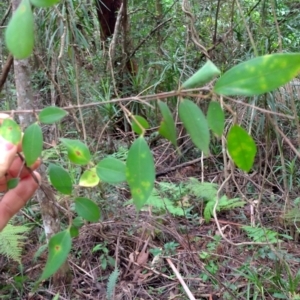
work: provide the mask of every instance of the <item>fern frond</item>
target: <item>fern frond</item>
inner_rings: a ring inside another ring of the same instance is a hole
[[[246,202],[238,198],[236,198],[228,199],[226,195],[223,195],[219,200],[219,204],[220,210],[227,210],[232,209],[238,207],[243,207],[246,203]]]
[[[247,233],[248,237],[249,237],[255,242],[263,242],[276,243],[279,241],[278,237],[278,233],[272,230],[264,228],[258,227],[244,226],[240,227]]]
[[[164,211],[167,210],[167,211],[175,216],[183,216],[186,214],[185,213],[184,209],[180,207],[175,205],[174,202],[167,198],[161,198],[158,194],[156,190],[149,198],[147,201],[147,205],[149,205],[156,209],[160,211]]]
[[[218,185],[213,183],[207,182],[200,182],[195,178],[190,178],[188,184],[187,182],[187,187],[192,194],[197,197],[202,198],[209,201],[215,198],[217,194],[218,189]]]
[[[110,300],[112,299],[114,289],[115,289],[120,272],[118,268],[115,268],[115,269],[110,275],[108,279],[107,290],[107,299]]]
[[[170,182],[160,182],[159,181],[158,186],[159,195],[164,195],[162,196],[169,197],[169,195],[171,199],[176,201],[177,200],[182,197],[182,195],[186,194],[187,190],[185,183],[181,183],[177,184]]]
[[[291,224],[296,223],[300,221],[300,214],[298,206],[297,208],[293,208],[286,212],[283,217],[284,217],[284,220],[289,224]]]
[[[121,160],[126,161],[128,154],[128,148],[127,148],[123,146],[119,146],[118,149],[118,151],[112,154],[111,157],[114,157]]]
[[[16,226],[9,224],[7,224],[5,228],[0,232],[0,254],[4,255],[9,258],[19,263],[21,263],[21,254],[24,243],[24,239],[26,238],[25,234],[31,229],[25,226]]]
[[[215,201],[209,201],[205,206],[203,214],[205,221],[208,223],[213,215],[213,210],[215,203]],[[215,209],[218,211],[219,211],[219,206]]]
[[[228,199],[226,195],[224,195],[219,199],[217,209],[215,210],[219,211],[231,209],[238,207],[242,207],[244,206],[246,202],[238,198]],[[204,218],[206,222],[209,222],[210,219],[213,215],[213,209],[215,205],[217,199],[215,196],[212,200],[207,202],[205,206],[204,213]]]

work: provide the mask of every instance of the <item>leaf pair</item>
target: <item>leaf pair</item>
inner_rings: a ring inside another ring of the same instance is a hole
[[[300,53],[281,53],[258,57],[242,63],[232,68],[218,79],[213,89],[215,93],[228,96],[233,95],[253,96],[269,92],[285,84],[295,77],[300,71]],[[230,130],[227,137],[227,145],[229,154],[238,167],[245,171],[249,171],[253,164],[257,149],[255,143],[252,138],[244,129],[235,124]],[[203,113],[199,111],[195,104],[184,99],[179,106],[179,115],[183,122],[195,145],[206,154],[208,152],[209,140],[208,132]],[[199,87],[218,74],[218,70],[211,62],[207,62],[204,66],[182,85],[183,88]],[[209,127],[218,135],[219,135],[223,126],[222,113],[217,105],[211,103],[207,118]],[[189,119],[188,115],[192,116],[193,121]]]
[[[275,54],[260,56],[241,63],[231,68],[217,80],[213,90],[216,94],[227,96],[234,96],[238,95],[249,96],[258,95],[272,91],[287,83],[300,73],[300,53],[278,53]],[[200,87],[210,81],[221,73],[219,69],[210,61],[207,61],[204,66],[186,81],[182,84],[182,88],[186,89]]]
[[[151,194],[154,186],[155,175],[154,158],[144,137],[141,136],[134,141],[129,150],[126,164],[116,158],[110,157],[104,159],[97,164],[96,170],[97,174],[102,181],[112,184],[116,184],[122,182],[127,181],[131,191],[132,198],[137,210],[141,209]]]
[[[179,115],[187,131],[190,135],[193,142],[198,148],[206,154],[209,154],[210,135],[209,137],[209,126],[216,135],[221,136],[224,129],[224,122],[225,120],[223,111],[218,102],[211,102],[209,106],[207,120],[198,106],[190,100],[184,100],[180,103],[179,110]],[[237,166],[248,173],[252,167],[257,150],[255,143],[252,138],[244,129],[237,125],[231,126],[231,128],[227,136],[227,145],[229,154]]]
[[[41,155],[43,147],[43,135],[41,127],[36,123],[34,123],[27,127],[24,133],[22,144],[22,148],[27,166],[31,166]],[[54,107],[47,107],[41,111],[38,117],[40,122],[46,124],[52,124],[59,121],[68,114],[66,111],[60,108]],[[65,143],[67,143],[67,139],[65,139]],[[75,157],[79,160],[79,158]]]
[[[19,144],[22,140],[22,149],[25,159],[27,166],[31,166],[40,156],[42,151],[43,143],[43,137],[41,127],[37,124],[33,124],[26,128],[24,133],[23,140],[20,127],[14,120],[10,119],[5,119],[2,123],[0,129],[0,135],[5,139],[15,145]]]
[[[269,92],[287,83],[297,75],[300,71],[300,53],[278,53],[280,54],[275,54],[258,57],[242,63],[228,70],[216,83],[213,91],[219,94],[228,96],[232,95],[253,96]],[[227,145],[229,154],[237,166],[244,171],[249,171],[252,167],[257,150],[255,143],[251,136],[242,128],[235,124],[230,130],[227,136]]]

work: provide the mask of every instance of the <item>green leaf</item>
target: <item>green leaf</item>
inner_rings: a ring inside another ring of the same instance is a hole
[[[84,221],[82,217],[78,216],[79,217],[75,217],[72,222],[72,226],[75,227],[80,228],[84,225]]]
[[[66,170],[59,166],[54,164],[50,164],[49,167],[49,175],[51,184],[60,192],[63,194],[70,195],[72,192],[72,182],[71,178],[69,174]]]
[[[89,163],[91,159],[91,155],[89,150],[87,146],[85,144],[78,140],[73,140],[65,138],[60,138],[61,142],[67,147],[68,156],[71,162],[81,165],[85,165]]]
[[[22,135],[20,127],[14,120],[10,119],[4,119],[0,128],[0,136],[1,136],[6,140],[10,142],[15,145],[16,145],[21,141],[22,137]]]
[[[166,103],[158,100],[158,104],[163,117],[163,121],[162,119],[159,129],[159,132],[162,136],[168,140],[176,147],[177,147],[176,129],[172,114]]]
[[[79,231],[78,227],[74,226],[71,226],[69,230],[70,230],[70,235],[72,238],[80,236],[79,235]]]
[[[133,200],[137,210],[140,210],[146,202],[149,197],[150,196],[154,186],[155,176],[155,169],[154,165],[153,156],[144,138],[141,136],[135,140],[129,150],[126,165],[126,176],[131,192]]]
[[[48,124],[52,124],[59,121],[63,118],[68,114],[68,112],[60,108],[51,106],[42,110],[39,114],[39,120],[41,123]]]
[[[48,278],[54,274],[62,265],[65,262],[70,251],[72,242],[71,237],[69,230],[65,230],[63,231],[58,233],[51,237],[50,242],[49,240],[48,248],[49,252],[47,262],[39,281],[40,282]]]
[[[100,210],[98,206],[91,200],[86,198],[80,197],[79,197],[75,199],[75,209],[77,213],[77,214],[86,220],[92,222],[96,222],[99,220],[100,216]]]
[[[52,300],[59,300],[59,298],[60,294],[58,292],[53,299],[52,297]]]
[[[207,119],[208,125],[213,132],[215,134],[220,137],[222,135],[224,128],[225,122],[225,118],[223,110],[221,107],[220,103],[215,101],[211,101],[209,105],[207,115]]]
[[[61,1],[59,0],[30,0],[33,5],[39,7],[50,7],[54,5],[59,3]]]
[[[254,140],[252,138],[244,129],[237,125],[231,126],[231,128],[227,136],[227,145],[228,151],[232,159],[239,168],[247,172],[252,168],[257,150]]]
[[[18,184],[20,180],[18,179],[20,178],[13,178],[7,181],[7,186],[8,190],[15,188]]]
[[[136,123],[134,119],[132,119],[132,128],[134,132],[140,135],[141,134],[143,134],[144,130],[149,128],[149,124],[146,119],[141,116],[135,115],[134,118],[135,118],[137,122]],[[139,126],[138,124],[139,122]]]
[[[22,141],[22,147],[25,158],[25,163],[26,161],[27,166],[31,166],[40,156],[42,152],[43,146],[43,136],[41,127],[37,124],[35,123],[28,126],[24,132],[24,135]]]
[[[97,174],[101,181],[106,182],[112,184],[120,183],[126,181],[126,165],[120,160],[116,158],[112,157],[107,157],[102,160],[97,164],[96,169]]]
[[[230,95],[241,95],[248,96],[257,95],[271,91],[287,83],[297,75],[300,71],[300,53],[281,53],[268,55],[255,58],[239,64],[226,72],[216,83],[214,89],[216,93],[229,96]]]
[[[84,172],[81,176],[79,182],[79,186],[88,187],[93,187],[97,185],[98,185],[99,181],[100,181],[98,175],[97,177],[96,168],[92,168],[92,169],[84,171]]]
[[[32,53],[34,45],[34,19],[31,7],[29,0],[22,0],[16,11],[14,13],[7,27],[5,34],[5,38],[6,44],[9,50],[13,55],[17,59],[24,59],[28,57]]]
[[[204,154],[208,155],[209,151],[210,136],[207,121],[203,113],[199,107],[194,103],[189,100],[185,99],[180,102],[179,108],[179,116],[191,138],[193,142],[200,150],[204,152]]]
[[[221,73],[219,69],[209,60],[201,67],[201,68],[186,81],[182,84],[182,88],[185,89],[200,87],[204,85],[210,81]]]

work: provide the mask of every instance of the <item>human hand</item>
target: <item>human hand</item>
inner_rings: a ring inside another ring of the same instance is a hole
[[[38,187],[41,175],[33,170],[37,169],[40,164],[40,161],[35,162],[30,168],[27,168],[21,157],[17,155],[17,152],[22,152],[21,145],[14,145],[0,136],[0,192],[6,192],[2,199],[0,201],[0,232],[8,222],[26,203],[33,195]],[[7,182],[13,178],[19,178],[19,182],[16,187],[7,191]],[[10,116],[0,113],[0,123]]]

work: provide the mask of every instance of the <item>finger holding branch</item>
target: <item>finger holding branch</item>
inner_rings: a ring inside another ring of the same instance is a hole
[[[8,222],[26,203],[33,195],[39,186],[40,176],[35,170],[40,166],[40,160],[36,161],[30,168],[26,167],[22,158],[19,152],[22,152],[21,141],[17,146],[0,136],[0,192],[7,192],[0,201],[0,232]],[[8,188],[7,183],[13,178],[18,178],[19,181],[16,187],[7,191]],[[8,115],[0,113],[0,123],[1,125],[4,119],[11,118]]]

